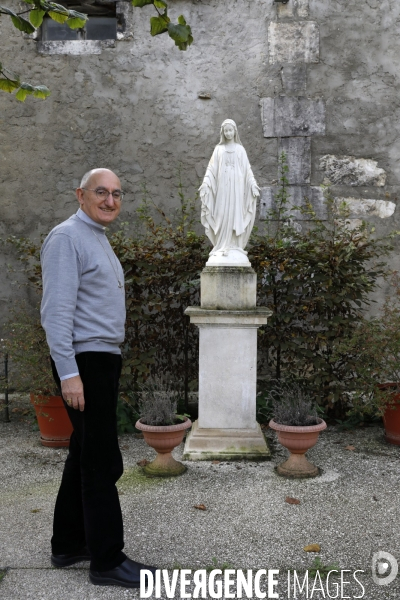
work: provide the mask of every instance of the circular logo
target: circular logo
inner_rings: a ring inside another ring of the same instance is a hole
[[[392,554],[384,551],[380,551],[373,554],[372,559],[372,577],[375,584],[380,585],[388,585],[394,581],[398,573],[398,562]]]

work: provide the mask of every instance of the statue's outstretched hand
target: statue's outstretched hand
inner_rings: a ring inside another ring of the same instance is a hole
[[[255,197],[259,197],[260,195],[260,189],[256,183],[255,182],[252,186],[252,195]]]

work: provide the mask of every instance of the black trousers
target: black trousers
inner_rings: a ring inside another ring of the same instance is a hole
[[[54,511],[53,536],[51,541],[53,554],[64,554],[76,551],[86,544],[91,555],[90,569],[100,571],[112,569],[122,563],[126,557],[122,550],[124,545],[122,516],[116,484],[123,471],[123,464],[118,442],[116,419],[116,411],[118,392],[118,384],[121,371],[121,355],[102,352],[82,352],[76,356],[79,372],[84,386],[85,408],[83,412],[74,409],[65,404],[73,427],[68,455],[66,461]],[[53,375],[58,387],[60,382],[53,360],[52,363]]]

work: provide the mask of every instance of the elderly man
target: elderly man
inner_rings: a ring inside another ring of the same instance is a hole
[[[98,585],[117,585],[125,587],[139,587],[141,568],[154,569],[128,559],[122,551],[124,545],[122,516],[116,484],[124,469],[117,436],[116,409],[121,363],[120,345],[124,338],[125,307],[123,270],[105,235],[105,228],[119,216],[123,194],[118,177],[109,169],[95,169],[85,174],[76,192],[80,207],[77,213],[53,229],[44,242],[41,253],[43,280],[42,320],[50,350],[54,377],[61,390],[74,429],[54,512],[51,563],[56,567],[66,567],[85,560],[90,560],[90,581]]]

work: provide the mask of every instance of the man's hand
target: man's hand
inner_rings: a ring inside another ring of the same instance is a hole
[[[67,404],[76,410],[84,411],[85,402],[84,398],[83,385],[82,381],[79,375],[61,381],[61,387],[62,395]]]

